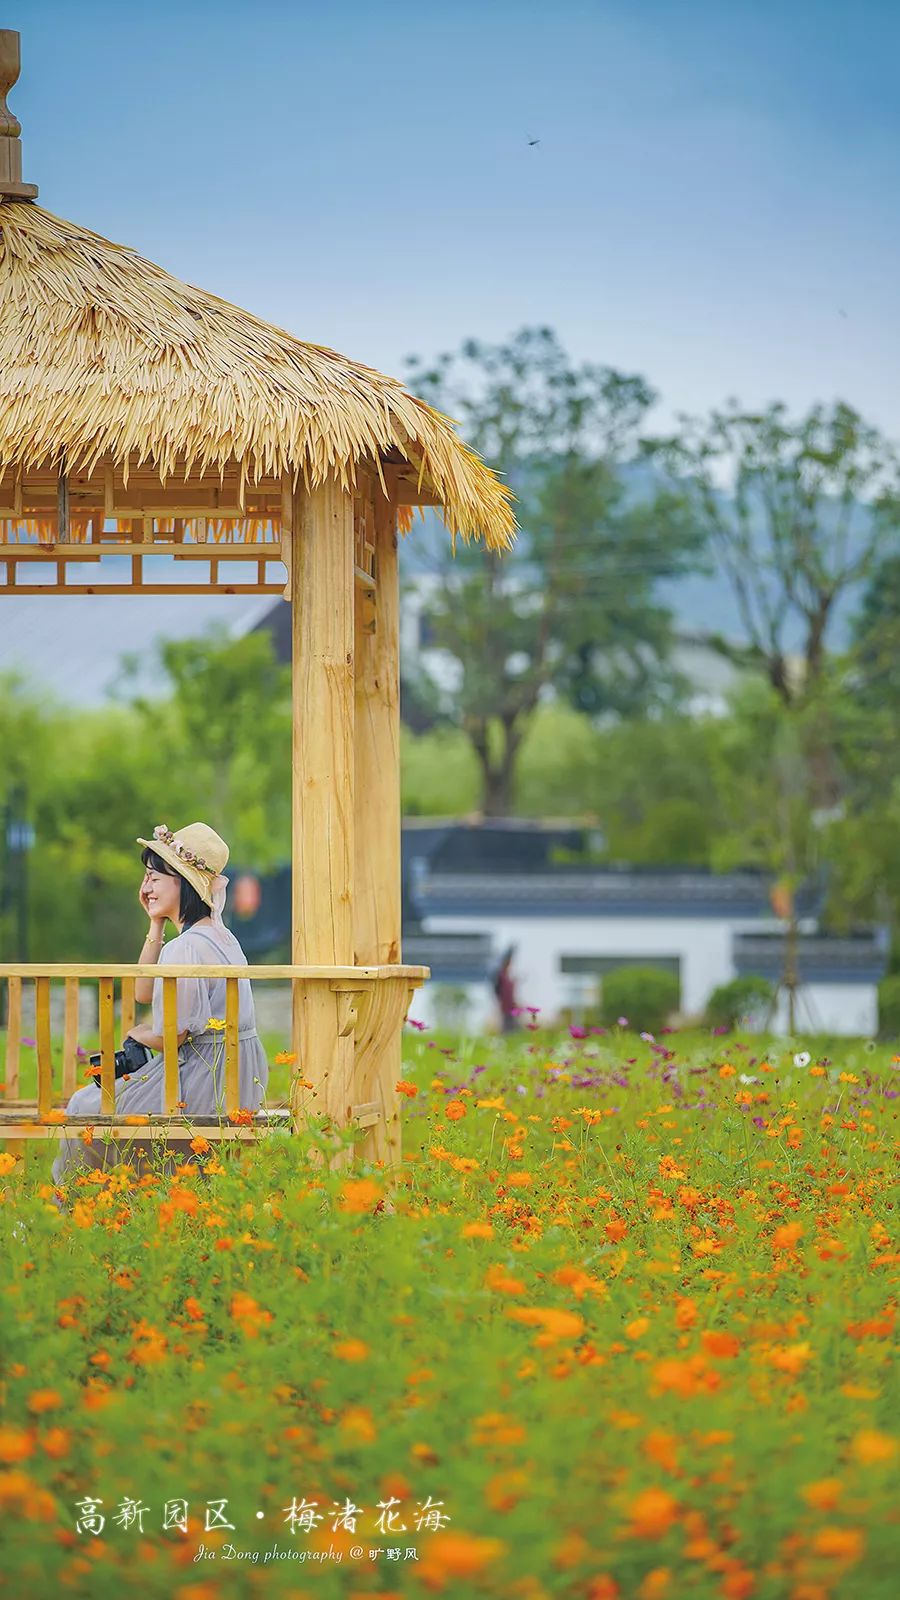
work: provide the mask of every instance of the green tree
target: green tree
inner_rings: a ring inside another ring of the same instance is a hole
[[[747,412],[733,400],[704,419],[680,416],[677,434],[643,441],[642,449],[672,474],[671,491],[682,495],[685,513],[697,519],[733,591],[747,639],[737,644],[710,630],[708,641],[733,661],[762,670],[787,708],[814,700],[826,665],[829,635],[839,603],[854,586],[870,577],[900,530],[900,465],[895,447],[848,404],[816,405],[794,422],[780,402],[761,412]],[[832,752],[824,738],[809,742],[817,807],[829,807],[840,799],[840,785]]]
[[[276,661],[271,633],[263,630],[232,639],[217,625],[195,639],[162,641],[158,646],[161,700],[134,693],[130,702],[148,743],[159,742],[170,749],[169,771],[177,760],[181,768],[180,785],[189,773],[192,802],[187,809],[201,814],[229,840],[233,857],[253,860],[262,869],[278,863],[291,848],[291,704],[290,669]],[[175,803],[162,795],[157,820],[171,821]],[[134,679],[136,662],[126,657],[126,681]]]
[[[673,702],[683,687],[668,664],[672,619],[652,594],[657,578],[674,576],[696,562],[701,540],[678,495],[658,495],[651,506],[628,490],[620,468],[636,451],[637,432],[656,396],[642,378],[592,364],[573,366],[550,329],[524,328],[505,345],[491,346],[469,339],[455,355],[444,354],[433,364],[409,358],[410,381],[417,393],[458,419],[464,436],[507,479],[517,496],[522,535],[517,550],[504,556],[465,546],[435,559],[435,593],[429,611],[435,645],[452,657],[457,675],[449,712],[473,745],[482,775],[482,809],[491,816],[510,809],[516,763],[527,725],[538,703],[559,694],[592,715],[630,715]]]

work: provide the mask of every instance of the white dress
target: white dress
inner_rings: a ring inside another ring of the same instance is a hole
[[[210,1019],[225,1020],[226,982],[225,978],[177,978],[177,1031],[190,1030],[179,1050],[179,1100],[185,1103],[182,1115],[213,1115],[225,1120],[224,1032],[208,1028]],[[88,1144],[76,1136],[60,1138],[60,1150],[52,1168],[53,1182],[60,1184],[75,1176],[75,1168],[106,1168],[125,1160],[137,1166],[141,1175],[152,1170],[171,1172],[175,1164],[193,1159],[189,1139],[165,1141],[171,1159],[149,1163],[142,1152],[164,1147],[158,1139],[140,1138],[140,1128],[135,1129],[134,1147],[95,1139]],[[239,981],[239,1106],[256,1112],[263,1100],[270,1072],[265,1050],[258,1035],[250,979]],[[184,931],[161,948],[158,964],[248,965],[237,937],[222,924],[207,923]],[[164,1069],[162,1052],[152,1056],[138,1073],[115,1080],[115,1113],[125,1115],[164,1112]],[[83,1117],[101,1113],[101,1087],[91,1082],[70,1097],[66,1111]],[[153,981],[152,1028],[157,1037],[163,1034],[162,980]]]

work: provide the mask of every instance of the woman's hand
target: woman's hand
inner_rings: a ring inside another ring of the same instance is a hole
[[[150,911],[148,899],[150,884],[145,876],[139,891],[139,901],[150,921],[150,934],[164,933],[167,920],[166,916],[155,915]]]

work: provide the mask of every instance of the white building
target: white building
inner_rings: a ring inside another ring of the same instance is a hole
[[[538,1007],[541,1021],[597,1004],[604,975],[622,966],[645,965],[666,969],[678,979],[682,1017],[701,1017],[712,990],[737,976],[756,974],[777,983],[782,972],[784,924],[772,914],[766,875],[751,870],[717,874],[697,868],[634,868],[623,866],[515,868],[512,864],[461,870],[453,865],[453,834],[474,829],[447,830],[443,844],[427,828],[417,849],[415,827],[403,830],[411,900],[420,928],[404,935],[404,960],[429,963],[434,978],[416,995],[411,1015],[431,1025],[451,1021],[474,1031],[496,1025],[497,1009],[490,978],[505,949],[516,947],[512,965],[520,1006]],[[884,937],[879,929],[845,939],[831,939],[818,933],[821,886],[809,886],[798,898],[801,931],[796,1019],[798,1031],[869,1036],[877,1029],[877,984],[885,969]],[[780,995],[773,1022],[774,1032],[787,1032],[787,998]],[[482,853],[495,856],[498,827],[484,824],[477,832],[495,836]]]

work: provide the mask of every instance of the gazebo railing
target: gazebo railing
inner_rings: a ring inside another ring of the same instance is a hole
[[[205,1137],[247,1140],[269,1123],[268,1112],[249,1113],[239,1104],[239,981],[290,983],[292,999],[292,1044],[301,1075],[314,1085],[327,1077],[328,1065],[303,1060],[303,999],[324,988],[335,996],[335,1041],[353,1036],[355,1060],[354,1083],[373,1086],[373,1098],[345,1106],[336,1120],[366,1129],[381,1121],[385,1113],[385,1084],[377,1082],[377,1064],[386,1046],[397,1039],[414,992],[429,976],[429,968],[403,965],[358,967],[277,965],[237,967],[230,965],[46,964],[0,963],[0,984],[7,984],[4,1097],[0,1099],[0,1141],[54,1139],[90,1124],[117,1137],[133,1136],[139,1126],[143,1137],[201,1129]],[[187,1112],[179,1101],[177,979],[224,978],[226,993],[223,1039],[224,1116],[198,1116]],[[162,981],[164,1081],[161,1112],[127,1116],[116,1112],[114,1054],[119,1040],[132,1029],[136,1017],[135,982],[139,977]],[[84,1085],[78,1039],[81,985],[97,985],[101,1102],[99,1113],[81,1118],[66,1112],[65,1105],[74,1090]],[[37,1099],[20,1098],[24,986],[31,981],[34,991],[34,1038],[37,1074]],[[64,986],[61,1079],[55,1080],[50,986],[55,982]],[[303,1097],[291,1095],[290,1117],[296,1128],[305,1114]],[[333,1096],[325,1093],[320,1110],[334,1115]],[[118,1029],[116,1013],[116,986],[120,987]],[[53,1104],[59,1094],[64,1105]]]

